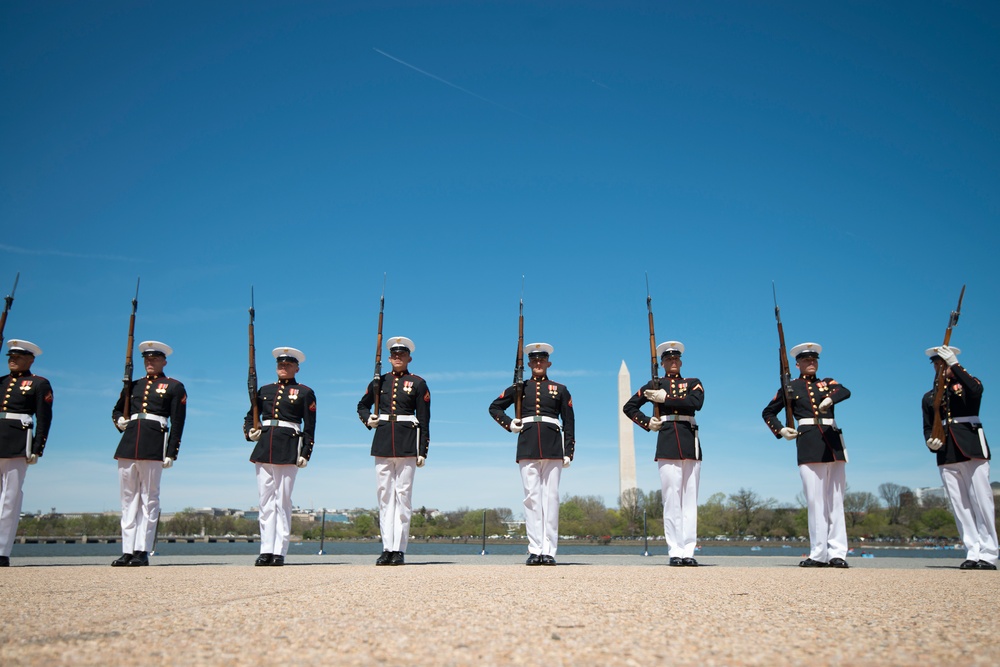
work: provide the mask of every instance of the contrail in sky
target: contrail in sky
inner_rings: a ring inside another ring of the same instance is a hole
[[[374,51],[392,60],[416,71],[424,75],[447,85],[487,103],[530,120],[535,120],[515,110],[484,97],[415,66],[391,55],[377,48],[373,47]]]
[[[79,253],[74,253],[56,250],[42,249],[34,249],[0,244],[0,251],[5,251],[18,254],[37,255],[43,255],[87,259],[110,260],[132,262],[138,261],[135,257],[130,257],[110,255]]]

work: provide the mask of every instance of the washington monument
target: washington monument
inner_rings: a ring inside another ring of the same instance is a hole
[[[619,500],[627,490],[637,489],[635,459],[634,436],[633,422],[625,416],[621,408],[631,396],[630,377],[626,364],[622,361],[618,377],[618,401],[617,408],[619,424]]]

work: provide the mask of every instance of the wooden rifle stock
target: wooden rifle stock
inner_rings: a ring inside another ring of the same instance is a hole
[[[137,307],[137,300],[139,289],[139,278],[137,278],[136,294],[132,301],[132,306],[129,324],[127,342],[126,358],[123,381],[123,417],[127,420],[130,416],[132,386],[133,366],[134,332]]]
[[[658,361],[656,351],[654,320],[651,304],[651,298],[649,290],[648,278],[648,274],[646,276],[647,296],[646,300],[648,315],[649,340],[651,360],[651,375],[653,390],[660,389],[660,381],[658,367]],[[653,416],[659,418],[661,414],[660,403],[653,402]]]
[[[524,393],[523,371],[524,373],[523,353],[524,345],[523,328],[524,324],[523,313],[523,276],[522,279],[522,296],[519,303],[519,312],[518,335],[517,348],[513,381],[515,396],[514,406],[516,419],[522,419],[522,409]]]
[[[14,295],[19,279],[19,271],[16,275],[14,285],[10,293],[5,298],[5,306],[1,316],[0,314],[0,346],[1,348],[4,340],[3,334],[7,319],[8,313],[14,300]]]
[[[374,396],[373,415],[379,416],[382,371],[381,360],[382,350],[383,328],[384,298],[386,275],[384,274],[382,293],[380,299],[380,307],[378,321],[377,337],[374,374],[373,382]]]
[[[261,430],[261,425],[257,398],[258,386],[258,380],[256,368],[255,345],[255,308],[253,287],[251,287],[251,307],[249,310],[249,325],[248,329],[249,343],[248,376],[248,392],[251,405],[252,415],[252,428],[256,430]]]
[[[945,389],[947,383],[945,373],[947,366],[942,364],[935,377],[935,391],[933,401],[933,413],[934,419],[931,437],[940,440],[943,444],[945,437],[945,432],[940,411]],[[957,307],[950,315],[942,346],[949,346],[953,327],[957,324],[960,314],[966,286],[962,286]]]
[[[785,426],[788,428],[795,428],[792,404],[792,397],[790,369],[782,324],[780,316],[780,309],[777,303],[776,296],[776,289],[772,281],[772,287],[775,309],[775,314],[779,339],[779,366],[781,386],[781,390],[784,396],[785,414]]]

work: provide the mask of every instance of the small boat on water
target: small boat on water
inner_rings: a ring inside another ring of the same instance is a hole
[[[760,551],[763,549],[759,546],[757,546],[755,545],[750,548],[751,551]]]

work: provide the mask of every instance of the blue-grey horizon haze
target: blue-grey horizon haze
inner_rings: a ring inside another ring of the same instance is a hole
[[[379,295],[386,274],[384,333],[415,340],[411,370],[427,379],[432,394],[431,455],[414,482],[414,505],[442,509],[508,507],[522,514],[514,437],[492,422],[486,407],[512,380],[522,274],[526,340],[554,344],[550,376],[571,390],[577,417],[577,458],[563,476],[562,495],[596,495],[618,506],[618,369],[625,360],[635,390],[650,377],[645,278],[648,273],[658,340],[684,341],[683,374],[702,379],[707,398],[698,418],[704,454],[700,499],[745,488],[792,506],[801,490],[793,445],[773,437],[759,415],[779,385],[772,282],[776,285],[788,346],[811,339],[824,345],[819,372],[848,386],[853,396],[835,410],[849,453],[848,488],[876,493],[884,481],[916,488],[941,485],[934,458],[922,441],[920,399],[933,377],[923,349],[939,344],[963,283],[969,287],[952,341],[986,389],[981,416],[988,434],[998,426],[1000,188],[1000,6],[994,3],[879,3],[478,2],[172,3],[6,3],[0,6],[0,221],[0,297],[21,277],[4,335],[32,340],[45,350],[33,369],[53,382],[54,420],[45,456],[26,475],[24,512],[120,510],[111,412],[121,386],[130,302],[141,275],[135,335],[173,346],[166,372],[188,387],[188,417],[177,464],[162,477],[162,508],[256,506],[257,490],[241,423],[246,412],[247,312],[254,287],[259,382],[273,381],[272,346],[293,345],[308,355],[297,378],[318,393],[317,443],[311,464],[298,475],[293,501],[301,507],[376,507],[370,435],[354,409],[373,373]],[[653,435],[635,428],[637,480],[644,491],[658,489]]]

